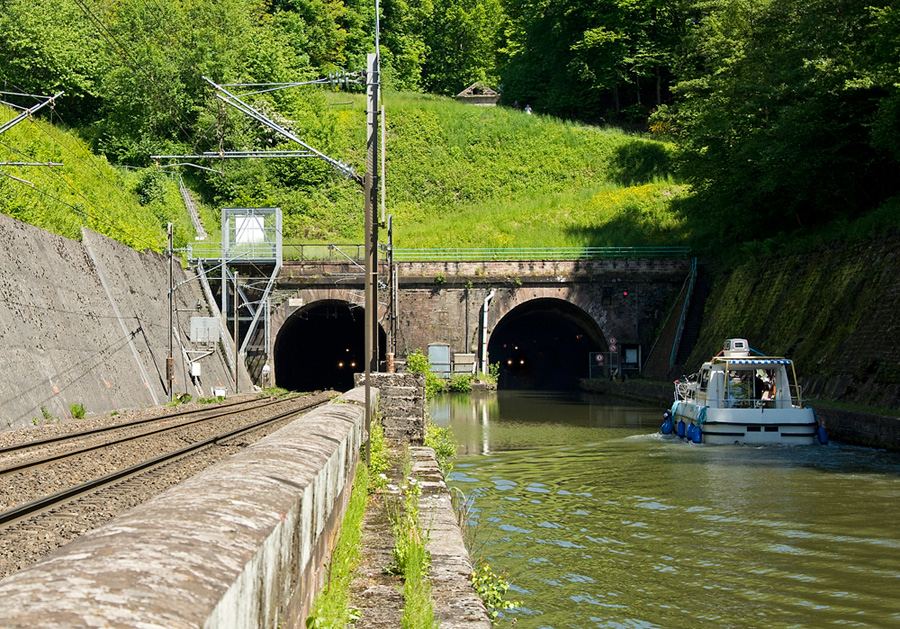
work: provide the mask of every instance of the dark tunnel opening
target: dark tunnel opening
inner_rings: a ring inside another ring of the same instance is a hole
[[[276,386],[295,391],[309,391],[330,389],[345,391],[353,388],[353,374],[364,371],[365,339],[365,325],[364,309],[348,302],[338,301],[316,302],[293,314],[284,324],[278,334],[274,348]],[[378,332],[379,363],[385,357],[385,334],[379,325]]]
[[[589,353],[606,351],[606,343],[597,325],[583,310],[563,300],[543,298],[530,301],[515,308],[500,320],[492,332],[488,347],[489,363],[499,363],[498,389],[517,390],[577,390],[579,378],[589,378]]]

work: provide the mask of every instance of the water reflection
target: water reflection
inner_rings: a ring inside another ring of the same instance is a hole
[[[432,406],[433,419],[451,425],[462,445],[451,483],[471,499],[470,532],[474,534],[476,550],[497,568],[508,571],[514,584],[512,595],[524,604],[515,614],[519,627],[696,627],[815,626],[838,624],[861,627],[900,626],[900,456],[861,448],[707,446],[679,443],[657,436],[660,411],[606,402],[599,398],[510,393],[495,396],[445,397]]]
[[[494,450],[512,450],[557,444],[578,443],[579,438],[596,438],[599,434],[594,429],[600,427],[623,429],[656,429],[661,421],[659,412],[652,409],[625,406],[598,395],[558,392],[522,392],[502,391],[477,393],[468,395],[448,394],[439,396],[430,403],[430,413],[434,422],[442,426],[452,425],[455,436],[461,445],[460,454],[486,454]]]

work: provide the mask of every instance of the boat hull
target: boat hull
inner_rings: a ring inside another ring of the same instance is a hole
[[[813,409],[793,407],[780,409],[752,408],[739,408],[719,409],[699,406],[691,402],[679,401],[673,405],[671,412],[674,424],[684,420],[685,425],[700,425],[702,432],[702,442],[714,445],[748,444],[753,445],[813,445],[817,443],[817,422]]]

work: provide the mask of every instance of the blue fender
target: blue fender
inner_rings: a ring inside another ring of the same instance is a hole
[[[693,432],[692,438],[692,442],[697,444],[702,443],[702,429],[698,424]]]
[[[671,418],[666,418],[661,427],[661,431],[663,435],[668,435],[672,434],[673,430],[673,424]]]
[[[682,419],[678,421],[677,428],[677,436],[681,438],[685,438],[685,424],[683,420],[684,419]]]
[[[828,445],[828,439],[825,427],[820,425],[816,428],[816,434],[819,444],[824,445]]]

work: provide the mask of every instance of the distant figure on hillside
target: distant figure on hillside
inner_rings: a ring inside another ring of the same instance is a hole
[[[530,105],[526,105],[526,106],[524,110],[527,115],[530,115],[532,112]]]

